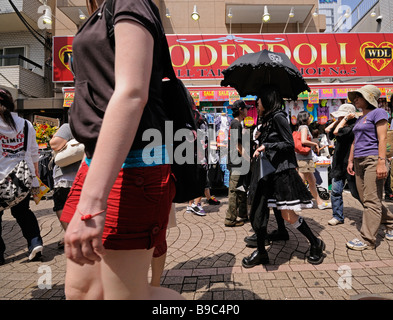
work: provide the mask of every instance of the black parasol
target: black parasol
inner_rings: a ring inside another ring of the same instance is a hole
[[[276,53],[265,49],[259,52],[247,54],[240,57],[235,61],[225,70],[223,70],[224,78],[221,82],[221,86],[230,86],[236,89],[241,96],[252,95],[258,95],[262,86],[267,85],[276,85],[280,91],[283,98],[289,98],[296,101],[298,94],[304,91],[310,91],[310,89],[296,66],[289,60],[288,56],[283,53]]]

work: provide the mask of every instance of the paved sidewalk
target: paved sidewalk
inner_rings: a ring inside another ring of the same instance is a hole
[[[331,210],[308,209],[300,212],[309,225],[326,243],[326,257],[322,265],[313,266],[305,262],[309,244],[298,231],[287,225],[290,235],[290,240],[275,242],[269,249],[270,265],[246,269],[241,266],[241,260],[255,249],[247,248],[243,240],[245,236],[252,234],[250,223],[238,228],[224,227],[225,211],[228,203],[226,197],[218,197],[221,202],[219,206],[204,205],[207,215],[203,217],[185,212],[186,205],[177,205],[177,226],[168,231],[168,254],[166,267],[162,279],[162,285],[177,290],[188,300],[253,300],[257,299],[278,300],[284,299],[309,300],[340,300],[357,299],[362,297],[393,298],[393,241],[384,240],[384,231],[381,227],[378,236],[377,249],[359,252],[348,250],[345,245],[346,241],[356,238],[361,225],[362,206],[348,194],[344,194],[344,202],[346,219],[344,225],[330,226],[326,223],[331,217]],[[64,299],[65,256],[62,250],[57,249],[57,242],[62,239],[63,232],[55,214],[52,210],[53,202],[49,200],[42,200],[38,206],[33,201],[30,206],[36,214],[41,228],[44,241],[44,257],[39,262],[29,262],[25,240],[22,236],[20,229],[8,210],[3,214],[3,235],[7,248],[5,256],[6,264],[0,267],[0,300],[51,300]],[[272,213],[268,230],[274,229],[275,220]],[[393,203],[387,205],[393,210]],[[50,284],[50,290],[44,287]]]

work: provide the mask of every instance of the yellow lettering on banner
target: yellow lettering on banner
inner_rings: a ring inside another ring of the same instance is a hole
[[[254,52],[248,45],[244,44],[239,44],[239,46],[243,49],[242,54],[243,55],[247,53],[254,53]]]
[[[213,65],[217,62],[218,56],[217,52],[213,46],[209,45],[194,45],[194,66],[199,67],[204,67]],[[203,47],[204,47],[210,50],[212,56],[210,62],[205,65],[202,65],[200,59],[200,48]]]
[[[221,45],[222,59],[222,67],[231,65],[228,62],[228,56],[235,58],[235,52],[232,54],[228,54],[228,47],[232,47],[236,48],[236,45],[234,44],[231,44],[227,45]]]
[[[274,49],[275,47],[279,47],[283,49],[284,49],[284,53],[289,57],[290,60],[291,58],[291,53],[290,49],[286,46],[282,44],[268,44],[268,50],[272,51],[276,51]]]
[[[186,47],[182,45],[174,45],[170,47],[170,53],[172,53],[172,50],[176,47],[182,48],[183,52],[184,59],[182,64],[178,65],[173,64],[173,61],[172,63],[173,67],[182,67],[189,63],[190,59],[190,53],[187,47]]]
[[[337,63],[337,59],[333,62],[328,62],[327,55],[327,47],[328,43],[320,43],[321,47],[321,65],[336,65]]]
[[[340,47],[340,51],[341,61],[340,63],[346,65],[351,65],[356,64],[356,59],[352,62],[347,62],[346,59],[347,59],[346,54],[346,47],[347,43],[339,43]]]
[[[302,65],[309,65],[314,64],[317,58],[317,52],[316,48],[312,45],[308,43],[302,43],[295,47],[295,48],[293,52],[294,58],[296,62]],[[302,46],[306,46],[310,48],[311,50],[311,58],[309,62],[307,63],[303,63],[300,59],[300,55],[299,55],[301,47],[304,47]]]

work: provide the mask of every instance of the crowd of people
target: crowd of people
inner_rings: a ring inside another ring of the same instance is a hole
[[[58,151],[73,137],[85,144],[85,159],[68,167],[54,167],[54,209],[65,231],[64,241],[59,242],[59,247],[64,247],[67,260],[65,292],[68,299],[183,299],[178,292],[159,286],[159,279],[164,266],[167,249],[166,228],[176,226],[172,201],[175,193],[175,181],[169,164],[143,162],[142,151],[147,144],[142,138],[143,130],[156,126],[162,132],[161,87],[163,68],[161,61],[163,30],[157,8],[149,1],[137,3],[115,2],[113,14],[115,45],[107,35],[106,19],[100,19],[104,14],[103,0],[90,0],[88,7],[92,17],[75,37],[73,48],[73,70],[75,74],[76,93],[71,115],[73,132],[68,124],[62,125],[50,142],[51,149]],[[333,116],[336,120],[325,129],[325,134],[336,141],[330,177],[332,181],[331,203],[320,198],[316,185],[314,154],[319,154],[321,146],[313,137],[310,128],[311,119],[307,111],[299,113],[297,119],[302,144],[311,148],[307,154],[295,153],[293,136],[280,92],[273,86],[262,86],[257,98],[257,107],[260,121],[253,135],[252,148],[246,148],[242,139],[243,127],[242,122],[247,115],[248,106],[242,101],[236,101],[232,107],[234,119],[231,124],[231,133],[237,131],[234,153],[240,158],[252,164],[247,189],[238,187],[246,180],[237,163],[228,163],[231,171],[228,192],[228,207],[223,224],[228,228],[239,227],[250,220],[254,233],[245,239],[245,243],[257,249],[241,263],[246,268],[269,263],[269,254],[266,249],[266,242],[289,239],[285,222],[300,232],[309,243],[307,261],[312,264],[321,264],[325,256],[325,243],[308,225],[300,211],[312,208],[333,211],[328,224],[334,226],[344,223],[343,192],[346,181],[352,194],[364,207],[360,236],[347,242],[347,248],[354,250],[375,249],[377,231],[381,224],[386,225],[386,240],[393,240],[393,215],[383,202],[385,181],[388,176],[389,161],[386,157],[387,113],[378,107],[379,89],[371,85],[367,85],[347,94],[352,104],[343,104]],[[29,205],[30,194],[25,200],[11,208],[11,213],[19,224],[26,239],[30,261],[39,258],[44,248],[37,220]],[[27,150],[18,149],[12,156],[4,150],[1,160],[0,181],[19,158],[15,157],[18,153],[27,160],[33,176],[33,193],[38,184],[38,148],[31,123],[27,122],[29,129]],[[12,138],[21,133],[25,122],[16,114],[12,97],[8,91],[0,89],[0,135]],[[106,106],[105,116],[98,123],[88,123],[87,119],[91,119],[90,104],[95,102]],[[204,217],[201,196],[188,204],[187,211]],[[273,209],[278,228],[273,233],[267,234],[270,208]],[[212,196],[207,184],[205,194],[209,204],[216,205],[220,202]],[[0,264],[4,263],[5,244],[0,236]],[[264,160],[270,164],[270,171],[260,174]],[[247,205],[247,195],[253,187],[250,211]],[[151,265],[153,270],[153,279],[150,286],[147,275]],[[101,92],[99,96],[91,97],[91,92]],[[363,113],[360,117],[356,109]],[[100,51],[94,49],[99,45]]]

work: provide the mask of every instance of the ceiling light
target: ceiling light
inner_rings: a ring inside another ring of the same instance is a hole
[[[87,17],[86,16],[80,8],[79,11],[79,19],[81,20],[85,20]]]
[[[170,19],[171,18],[171,14],[170,13],[169,8],[166,8],[166,18]]]
[[[292,7],[289,14],[289,17],[292,18],[295,16],[294,11],[294,7]]]
[[[345,13],[344,16],[345,18],[349,18],[351,14],[350,11],[350,9],[348,8]]]
[[[313,14],[314,17],[317,17],[319,15],[318,10],[317,8],[316,8]]]
[[[46,6],[48,8],[45,8],[45,12],[43,18],[42,22],[43,21],[46,24],[52,24],[51,11],[50,7]]]
[[[264,6],[264,13],[262,17],[263,22],[269,22],[270,20],[270,14],[268,12],[267,6]]]
[[[228,15],[227,15],[229,19],[232,19],[233,15],[230,7],[229,10]]]
[[[370,15],[372,16],[370,17],[376,17],[377,14],[376,13],[374,8],[373,10]]]
[[[194,5],[194,9],[192,15],[191,13],[191,18],[195,21],[199,20],[200,16],[198,12],[197,11],[197,7],[198,6]]]

